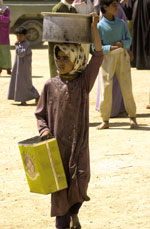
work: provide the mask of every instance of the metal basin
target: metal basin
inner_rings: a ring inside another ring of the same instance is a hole
[[[43,17],[44,15],[43,28],[43,41],[57,42],[70,43],[85,43],[89,44],[92,43],[91,28],[91,16],[89,15],[74,14],[68,13],[54,13],[42,12]]]

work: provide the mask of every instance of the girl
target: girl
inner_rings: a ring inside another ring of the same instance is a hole
[[[91,15],[93,19],[91,25],[93,32],[93,37],[95,46],[95,50],[88,65],[86,67],[86,59],[82,47],[76,44],[67,44],[55,45],[54,50],[55,61],[59,72],[57,76],[47,81],[41,94],[35,114],[40,135],[42,139],[47,139],[54,135],[57,139],[65,171],[68,184],[68,188],[52,194],[51,199],[51,216],[56,216],[56,228],[61,229],[74,228],[79,229],[81,226],[78,217],[78,211],[84,201],[88,201],[87,190],[90,177],[89,152],[89,143],[88,139],[89,127],[89,94],[93,86],[103,59],[100,37],[97,30],[98,17],[95,12]],[[71,228],[70,225],[70,220],[71,222]]]

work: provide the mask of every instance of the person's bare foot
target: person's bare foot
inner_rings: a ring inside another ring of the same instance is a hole
[[[96,129],[98,130],[107,129],[109,128],[109,121],[104,121],[98,126],[97,127]]]
[[[139,127],[136,121],[136,118],[134,117],[132,118],[130,118],[130,129],[137,129]]]
[[[28,104],[25,102],[26,101],[20,103],[21,106],[26,106]]]
[[[77,214],[72,214],[71,217],[71,229],[81,229],[81,227],[78,216]]]

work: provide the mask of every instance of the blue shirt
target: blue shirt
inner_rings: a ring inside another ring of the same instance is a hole
[[[132,40],[127,26],[123,20],[116,17],[115,16],[113,21],[111,21],[109,20],[103,16],[102,20],[97,24],[97,27],[101,38],[102,44],[102,48],[104,53],[106,53],[110,52],[110,48],[113,43],[118,41],[123,43],[123,48],[129,49],[128,48],[130,47],[131,43]]]

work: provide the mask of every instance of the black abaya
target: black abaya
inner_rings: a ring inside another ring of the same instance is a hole
[[[150,0],[137,0],[134,5],[133,14],[132,21],[133,19],[133,35],[132,48],[134,59],[132,65],[132,66],[137,68],[138,69],[150,69]]]

